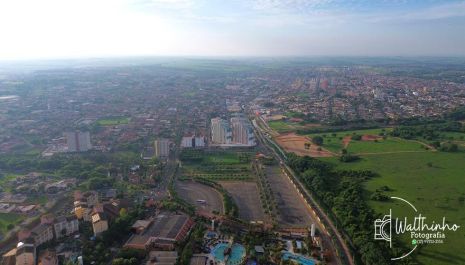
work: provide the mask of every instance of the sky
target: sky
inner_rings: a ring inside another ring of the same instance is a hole
[[[372,56],[465,56],[465,1],[411,0],[39,0],[0,0],[0,60],[63,58],[76,58],[153,55],[158,56]]]

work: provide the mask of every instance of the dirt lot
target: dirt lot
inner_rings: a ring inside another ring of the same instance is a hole
[[[346,148],[347,148],[349,144],[351,141],[351,136],[345,136],[342,141],[343,141],[343,147]]]
[[[384,139],[382,137],[377,135],[373,135],[365,134],[366,135],[362,135],[361,140],[364,141],[371,141],[380,140]],[[347,148],[351,141],[351,137],[353,136],[347,135],[349,136],[345,136],[342,141],[343,141],[343,147],[346,148]]]
[[[382,138],[383,137],[376,135],[372,135],[366,134],[362,136],[361,140],[364,141],[370,141],[381,140]]]
[[[217,191],[213,188],[196,182],[190,181],[178,181],[176,184],[176,189],[180,197],[190,203],[197,207],[197,209],[204,210],[210,213],[216,211],[220,213],[224,212],[223,206],[222,195]],[[197,200],[205,200],[206,204],[199,203],[198,204]]]
[[[301,156],[307,155],[313,157],[329,157],[334,155],[327,150],[323,149],[320,152],[317,145],[311,143],[311,139],[307,137],[298,135],[294,133],[289,133],[287,134],[283,134],[275,137],[276,142],[283,148],[288,152],[293,152],[298,155]],[[305,149],[305,143],[310,143],[311,145],[309,149]]]
[[[279,166],[267,166],[265,169],[265,174],[268,179],[277,204],[277,209],[279,214],[277,219],[279,224],[284,227],[297,227],[310,226],[312,222],[309,210],[305,205],[302,199],[290,182],[282,173]]]
[[[225,181],[223,182],[219,182],[232,196],[239,209],[239,217],[244,220],[249,221],[265,221],[267,218],[262,208],[257,184],[254,182],[237,182]]]

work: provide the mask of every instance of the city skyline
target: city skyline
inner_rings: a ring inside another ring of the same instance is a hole
[[[465,56],[465,38],[462,33],[465,28],[465,1],[419,1],[415,0],[399,1],[375,1],[355,0],[351,1],[329,0],[261,0],[251,1],[239,0],[224,2],[218,1],[168,0],[65,1],[47,0],[41,2],[22,0],[0,2],[0,29],[6,40],[0,44],[0,60],[78,58],[89,57],[138,56],[322,56]]]

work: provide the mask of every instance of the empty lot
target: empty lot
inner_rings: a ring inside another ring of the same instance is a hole
[[[249,221],[266,221],[266,216],[262,208],[257,184],[254,182],[249,182],[225,181],[223,182],[219,182],[232,196],[239,209],[239,217],[244,220]]]
[[[176,184],[176,189],[179,196],[183,199],[192,204],[196,206],[197,209],[204,210],[210,212],[210,213],[214,211],[221,213],[224,213],[222,195],[218,191],[211,187],[203,184],[192,181],[178,181]],[[197,200],[205,200],[205,203],[198,203]]]
[[[276,137],[275,136],[275,140],[282,148],[288,152],[292,152],[299,156],[303,156],[307,155],[313,157],[330,157],[334,155],[334,154],[327,150],[312,143],[310,138],[292,133],[288,133],[286,134],[282,134]],[[311,145],[307,149],[305,146],[306,143]]]
[[[269,182],[277,204],[278,215],[277,220],[279,225],[289,227],[297,227],[310,226],[312,223],[310,212],[303,200],[289,180],[282,173],[279,166],[267,166],[264,171]]]

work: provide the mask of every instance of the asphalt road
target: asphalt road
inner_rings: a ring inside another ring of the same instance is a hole
[[[176,189],[179,196],[186,201],[197,207],[195,208],[207,211],[211,213],[214,211],[221,213],[224,213],[222,195],[217,191],[213,188],[203,184],[192,181],[176,181]],[[206,203],[200,203],[196,200],[202,200]]]

